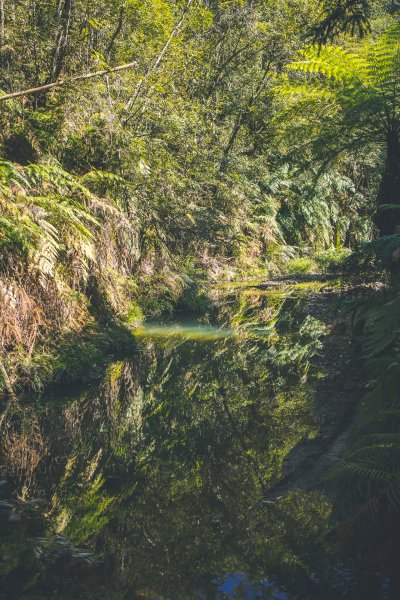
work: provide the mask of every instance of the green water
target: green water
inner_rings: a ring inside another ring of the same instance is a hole
[[[202,325],[196,322],[189,322],[184,324],[175,322],[171,323],[154,323],[150,322],[138,327],[134,333],[136,337],[146,339],[157,338],[163,340],[171,340],[175,338],[187,341],[194,341],[203,342],[213,340],[226,339],[240,334],[232,328],[222,327],[218,327],[211,325]]]
[[[145,323],[135,331],[137,350],[133,355],[109,364],[100,380],[84,386],[64,385],[36,399],[30,399],[8,427],[4,475],[13,483],[13,498],[19,498],[19,522],[2,521],[0,572],[3,578],[0,597],[30,599],[227,598],[218,587],[231,574],[243,573],[254,584],[268,577],[277,583],[259,597],[272,598],[272,592],[286,594],[288,598],[321,597],[309,574],[324,567],[326,556],[324,535],[331,506],[321,492],[293,490],[277,498],[273,488],[281,479],[284,459],[300,441],[314,438],[319,431],[311,400],[315,383],[323,376],[317,359],[326,325],[310,313],[310,297],[315,297],[315,290],[280,293],[240,288],[215,290],[210,308],[200,315],[178,313],[169,319]]]

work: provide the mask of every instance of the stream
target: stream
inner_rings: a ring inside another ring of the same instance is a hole
[[[278,495],[274,493],[283,477],[288,456],[318,438],[322,419],[312,399],[330,367],[322,358],[332,301],[323,292],[323,283],[293,285],[263,290],[247,281],[241,285],[215,287],[210,305],[200,314],[177,313],[170,317],[146,322],[135,330],[137,349],[131,356],[109,362],[101,377],[87,385],[64,384],[24,403],[20,412],[12,417],[4,434],[0,490],[0,599],[166,599],[261,598],[281,600],[319,598],[322,589],[332,590],[323,597],[336,598],[337,588],[352,584],[337,572],[330,574],[325,533],[331,508],[329,499],[317,488],[302,489],[298,483]]]

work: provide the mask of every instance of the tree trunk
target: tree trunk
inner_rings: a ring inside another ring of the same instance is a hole
[[[0,0],[0,42],[1,46],[3,46],[5,42],[5,21],[4,4],[4,0]]]
[[[2,377],[4,384],[5,387],[8,393],[10,400],[15,400],[15,394],[5,366],[0,355],[0,373]]]
[[[59,21],[58,30],[56,37],[55,44],[52,50],[50,67],[47,79],[46,84],[57,79],[61,73],[69,39],[71,20],[73,5],[73,0],[60,0],[60,3],[58,7],[58,17]]]
[[[379,189],[377,201],[377,212],[374,220],[381,236],[387,235],[391,235],[399,231],[400,221],[400,143],[398,131],[392,131],[388,133],[387,140],[386,162]],[[398,205],[398,208],[384,208],[384,205]]]

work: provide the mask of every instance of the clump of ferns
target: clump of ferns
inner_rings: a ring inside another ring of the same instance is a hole
[[[354,249],[351,255],[345,261],[344,268],[349,275],[353,276],[357,275],[364,280],[376,280],[377,276],[389,280],[391,274],[395,280],[399,271],[400,259],[400,233],[381,237],[371,241],[359,243]]]
[[[57,164],[30,165],[24,168],[6,161],[0,161],[0,270],[2,310],[0,317],[0,329],[3,347],[13,352],[17,347],[24,351],[29,362],[35,345],[51,326],[53,332],[82,327],[88,318],[88,302],[84,295],[90,278],[100,278],[112,252],[115,277],[103,277],[109,292],[117,279],[126,276],[131,264],[127,263],[121,250],[125,239],[128,249],[135,244],[136,229],[128,221],[120,207],[111,199],[99,198],[77,178],[66,172]]]

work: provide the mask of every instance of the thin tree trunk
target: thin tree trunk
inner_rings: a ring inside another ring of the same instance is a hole
[[[125,106],[125,110],[131,110],[139,98],[142,86],[147,81],[151,74],[155,72],[163,59],[172,41],[180,29],[184,21],[186,15],[193,1],[194,0],[188,0],[182,12],[179,20],[172,30],[168,38],[157,57],[155,60],[150,61],[147,67],[144,75],[137,85],[135,93],[133,97],[129,99]],[[144,110],[144,106],[140,106],[123,121],[123,125],[125,125],[135,117],[138,112]]]
[[[4,382],[5,387],[11,400],[15,400],[16,397],[9,377],[1,356],[0,357],[0,373]]]
[[[397,233],[400,225],[400,143],[399,134],[396,130],[388,133],[387,142],[387,147],[385,168],[382,177],[378,194],[377,203],[377,212],[374,220],[381,236],[390,235]],[[398,208],[385,208],[385,205],[398,205]]]
[[[5,41],[5,21],[4,4],[4,0],[0,0],[0,42],[1,46],[3,46]]]
[[[266,66],[263,74],[256,88],[248,100],[244,108],[239,112],[237,116],[227,144],[223,151],[223,157],[220,166],[220,170],[224,170],[229,155],[235,143],[235,141],[241,129],[244,119],[248,114],[254,103],[258,98],[264,87],[264,83],[270,71],[272,61],[270,59]]]
[[[125,7],[121,7],[120,10],[118,22],[117,26],[113,34],[105,52],[105,56],[109,56],[113,48],[115,41],[122,29],[123,24],[124,8]]]
[[[51,62],[49,74],[45,83],[49,83],[59,77],[62,69],[67,48],[68,45],[71,20],[73,5],[73,0],[60,0],[58,11],[59,26],[55,44],[52,51]]]

